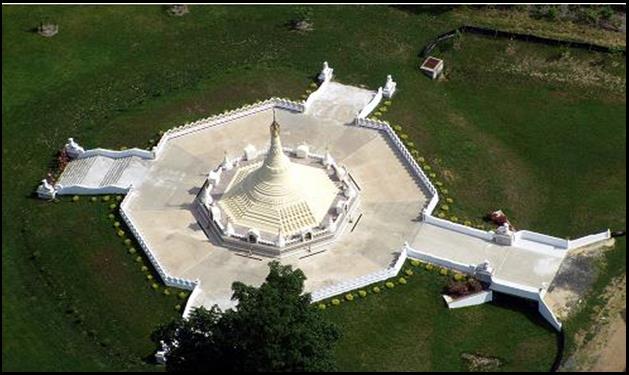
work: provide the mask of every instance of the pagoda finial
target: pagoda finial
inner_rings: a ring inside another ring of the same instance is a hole
[[[274,137],[279,136],[280,127],[279,123],[277,123],[275,115],[275,108],[273,108],[273,121],[270,127],[271,133],[272,136]]]

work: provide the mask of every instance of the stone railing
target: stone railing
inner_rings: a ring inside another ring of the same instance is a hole
[[[475,237],[480,238],[484,240],[491,241],[494,239],[494,234],[492,231],[488,231],[480,230],[475,228],[450,221],[438,218],[431,215],[423,215],[424,222],[450,230]]]
[[[407,164],[414,175],[421,181],[431,197],[429,203],[422,213],[425,215],[430,215],[437,205],[439,199],[437,190],[430,181],[426,175],[409,152],[403,143],[387,122],[363,118],[356,118],[355,125],[383,131],[386,134]]]
[[[589,235],[573,240],[568,240],[568,248],[571,249],[577,248],[593,244],[602,241],[609,240],[611,237],[611,232],[609,228],[605,231],[600,233]]]
[[[383,92],[382,87],[379,87],[377,92],[376,94],[368,104],[358,113],[357,118],[363,119],[367,117],[379,104],[382,99],[383,95]]]
[[[407,254],[405,249],[403,249],[395,262],[390,268],[383,269],[343,282],[316,290],[311,293],[312,298],[312,302],[316,302],[335,296],[360,288],[367,286],[371,284],[383,281],[391,278],[397,276],[400,270],[407,258]]]
[[[157,158],[169,140],[184,135],[227,123],[250,115],[276,107],[296,112],[304,112],[305,106],[303,102],[297,102],[281,98],[271,98],[264,101],[249,105],[245,105],[239,108],[208,117],[173,128],[165,132],[159,142],[153,149],[156,158]]]
[[[326,79],[315,91],[310,94],[304,103],[305,112],[309,109],[313,102],[317,100],[322,94],[325,90],[331,81],[330,79]]]
[[[133,148],[125,150],[119,150],[119,151],[107,149],[99,148],[93,149],[87,150],[79,155],[76,159],[81,159],[90,157],[95,156],[102,156],[107,157],[113,159],[117,159],[135,156],[144,159],[154,159],[154,152],[137,148]]]
[[[121,203],[119,212],[126,225],[132,233],[156,271],[164,283],[169,286],[174,287],[191,290],[197,286],[198,282],[175,277],[168,274],[153,253],[147,241],[133,221],[133,220],[126,211],[134,195],[133,186],[130,186],[129,192]]]
[[[110,185],[99,187],[91,187],[84,185],[73,185],[65,187],[62,185],[56,185],[57,189],[57,194],[62,195],[89,195],[112,194],[125,194],[129,191],[129,187],[123,187],[115,185]]]
[[[405,244],[405,248],[407,252],[409,258],[410,258],[437,265],[443,267],[461,272],[470,274],[474,272],[476,265],[457,262],[449,259],[440,257],[420,251],[422,250],[412,249],[408,244]]]

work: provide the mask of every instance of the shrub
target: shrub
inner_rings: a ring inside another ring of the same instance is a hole
[[[404,140],[408,139],[408,135],[404,133],[403,133],[399,135],[399,138],[403,140]]]
[[[394,125],[393,128],[396,132],[398,132],[402,131],[402,127],[399,125]]]
[[[425,158],[421,156],[417,159],[420,163],[424,163],[425,162]]]
[[[433,270],[434,266],[432,264],[428,263],[427,265],[426,263],[425,269],[429,271]]]
[[[380,106],[382,107],[378,108],[378,112],[379,111],[384,113],[385,112],[387,112],[388,108],[385,106]]]
[[[119,223],[121,222],[115,221],[113,224],[114,227],[116,228],[120,227],[121,224]]]
[[[337,306],[340,304],[340,300],[336,298],[335,298],[331,300],[332,305]]]
[[[78,195],[74,195],[72,198],[72,201],[75,202],[79,201],[79,199],[80,199]]]
[[[148,267],[145,265],[144,264],[141,268],[141,271],[144,272],[148,271]]]
[[[405,285],[407,282],[405,278],[404,277],[400,277],[398,280],[398,281],[401,285]]]
[[[136,253],[136,249],[133,247],[132,247],[128,249],[128,253],[130,254],[134,254]]]
[[[472,224],[473,223],[469,220],[466,220],[462,223],[467,226],[471,226]]]
[[[167,296],[171,294],[169,289],[165,288],[163,291],[163,294]]]
[[[447,203],[451,204],[455,201],[450,197],[447,197],[446,200]]]
[[[383,114],[379,111],[377,111],[373,113],[373,116],[375,117],[379,117]]]
[[[373,292],[376,293],[380,293],[381,289],[377,286],[376,286],[372,288]]]
[[[446,287],[446,294],[447,294],[454,297],[464,296],[468,294],[469,294],[469,289],[466,283],[465,282],[457,281],[450,281]]]
[[[432,170],[431,166],[426,164],[421,167],[425,170],[423,171],[428,171]]]
[[[429,172],[429,177],[434,179],[437,176],[436,173],[432,172],[430,174]]]
[[[440,209],[443,211],[447,211],[449,210],[449,206],[446,204],[444,204],[440,206]]]
[[[448,195],[449,192],[448,189],[443,188],[442,187],[441,192],[443,195]]]
[[[178,311],[181,310],[181,305],[178,304],[174,306],[174,309]]]
[[[444,184],[440,181],[436,181],[435,184],[437,187],[442,187],[443,185]]]
[[[155,139],[149,139],[148,144],[150,145],[155,143]]]
[[[416,267],[420,266],[421,262],[417,260],[411,260],[411,262],[410,262],[412,266]]]
[[[441,270],[439,271],[442,276],[447,276],[448,274],[448,270],[444,268],[441,268],[443,269],[439,269]]]
[[[185,291],[182,291],[178,293],[178,297],[181,299],[185,299],[188,295]]]
[[[137,256],[135,260],[138,264],[139,263],[142,262],[142,258],[141,256]]]
[[[389,281],[390,282],[386,282],[385,285],[386,287],[390,289],[393,288],[394,288],[395,284],[393,282]]]
[[[459,220],[457,216],[451,216],[450,219],[452,222],[457,223]]]
[[[117,204],[115,203],[111,203],[113,204],[110,204],[109,208],[112,210],[114,210],[117,206]]]
[[[100,199],[104,202],[108,202],[110,200],[110,196],[108,195],[104,196]]]
[[[119,237],[123,237],[125,236],[125,232],[123,230],[119,230],[118,229],[117,234]]]
[[[127,149],[127,147],[125,146],[120,146],[119,150],[121,150],[122,151]]]
[[[359,290],[358,292],[359,296],[363,298],[367,296],[367,292],[364,290]]]
[[[128,238],[123,241],[125,245],[129,246],[130,244],[131,246],[132,240]]]
[[[415,146],[414,142],[407,142],[406,144],[408,148],[414,148]]]
[[[483,287],[481,283],[477,280],[473,278],[472,278],[467,281],[467,283],[468,287],[471,293],[476,293],[482,291]]]
[[[147,280],[153,280],[153,276],[150,274],[146,276]]]
[[[326,309],[326,305],[322,303],[320,303],[319,305],[318,303],[318,307],[320,310],[324,310]]]
[[[315,82],[311,82],[309,86],[312,88],[317,88],[318,86]]]
[[[349,293],[345,295],[345,299],[348,301],[352,301],[354,298],[354,296],[350,293]]]
[[[446,216],[447,215],[443,212],[439,212],[437,216],[442,219],[444,219]]]
[[[90,200],[92,202],[96,202],[97,201],[97,197],[91,197]]]
[[[413,271],[409,269],[407,269],[406,268],[405,273],[407,276],[411,276],[413,275]]]
[[[463,281],[465,279],[465,275],[464,275],[460,273],[455,273],[454,276],[454,280],[457,281]]]
[[[122,197],[123,196],[120,195],[116,196],[116,201],[118,201],[118,202],[122,201]]]
[[[109,213],[111,214],[108,214],[108,218],[111,219],[115,219],[115,215],[113,213]]]

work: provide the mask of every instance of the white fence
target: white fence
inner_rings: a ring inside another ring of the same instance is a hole
[[[81,159],[90,157],[95,156],[102,156],[107,157],[113,159],[117,159],[129,157],[134,156],[139,157],[143,159],[153,159],[155,154],[151,151],[135,148],[124,150],[119,151],[107,149],[99,148],[87,150],[78,156],[77,159]]]
[[[431,215],[424,215],[424,221],[433,225],[438,226],[450,230],[489,241],[492,241],[494,237],[494,233],[493,232],[481,230],[446,220],[435,217]]]
[[[322,94],[322,93],[327,87],[331,81],[330,79],[326,79],[315,91],[311,93],[307,99],[304,104],[304,110],[308,110],[314,101],[316,101]]]
[[[438,200],[438,194],[437,190],[433,185],[399,138],[388,123],[382,121],[363,118],[356,118],[355,125],[380,130],[386,134],[407,164],[414,175],[418,177],[428,191],[431,196],[431,200],[426,210],[426,214],[430,214],[436,205]]]
[[[383,95],[382,87],[379,87],[379,88],[376,94],[368,104],[361,110],[357,116],[357,118],[361,118],[362,119],[367,117],[379,104],[382,99]]]
[[[164,133],[157,145],[153,149],[156,158],[157,158],[169,140],[184,135],[211,127],[217,126],[263,111],[276,107],[296,112],[303,112],[305,107],[303,102],[295,102],[287,99],[279,98],[272,98],[250,105],[246,105],[234,110],[227,111],[220,114],[215,115],[193,122],[182,125],[171,129]]]
[[[327,287],[316,290],[311,293],[312,298],[312,302],[316,302],[354,290],[375,283],[397,276],[400,270],[407,258],[407,253],[405,248],[400,253],[395,263],[391,267],[384,269],[343,282]]]
[[[572,249],[580,247],[607,240],[611,238],[611,232],[608,228],[606,231],[600,233],[589,235],[573,240],[568,240],[568,249]]]
[[[456,270],[465,273],[474,273],[475,265],[462,263],[450,260],[450,259],[440,257],[432,255],[416,249],[410,248],[407,243],[405,247],[409,258],[420,260],[429,263],[433,264],[450,269]]]

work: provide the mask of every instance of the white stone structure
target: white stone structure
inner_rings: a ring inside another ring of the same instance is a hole
[[[294,162],[285,152],[280,139],[280,126],[274,118],[270,128],[271,144],[262,161],[247,158],[240,166],[234,167],[232,161],[225,157],[219,169],[225,176],[221,181],[210,175],[199,196],[202,226],[207,228],[229,248],[255,254],[275,257],[298,254],[307,246],[308,250],[328,244],[336,238],[338,225],[327,225],[332,220],[348,221],[351,209],[358,203],[357,189],[345,177],[349,174],[345,168],[333,168],[338,172],[330,175],[327,170],[331,157],[327,151],[321,166],[319,157],[310,155],[308,146],[300,145],[294,153]],[[216,201],[211,198],[210,191],[219,197]],[[213,209],[208,208],[211,202]]]
[[[395,92],[396,90],[397,83],[393,80],[391,75],[387,75],[387,79],[383,91],[383,96],[386,98],[391,98]]]
[[[38,187],[36,191],[37,194],[40,199],[53,199],[55,198],[57,193],[57,189],[53,186],[45,179],[43,179]]]
[[[328,62],[324,60],[323,64],[323,68],[318,77],[318,80],[322,83],[326,82],[331,81],[331,80],[333,76],[333,68],[329,67]]]
[[[421,65],[420,69],[427,74],[433,79],[435,79],[441,74],[443,70],[444,64],[443,60],[436,58],[430,55]]]
[[[67,153],[70,158],[77,158],[81,156],[85,151],[83,147],[82,147],[71,138],[68,138],[68,141],[65,146],[65,149]]]
[[[511,229],[509,223],[505,222],[504,224],[497,228],[495,235],[494,233],[494,239],[497,244],[509,246],[512,245],[515,239],[515,235]]]

